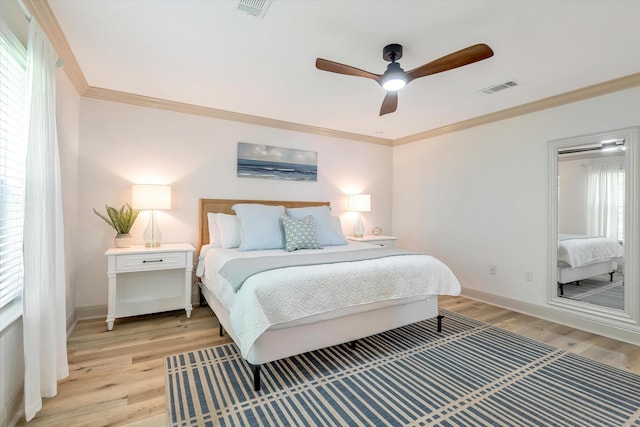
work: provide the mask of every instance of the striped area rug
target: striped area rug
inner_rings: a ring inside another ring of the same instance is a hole
[[[356,349],[341,345],[266,364],[262,369],[262,391],[253,392],[252,370],[241,357],[236,346],[229,344],[166,357],[167,422],[169,426],[483,426],[640,426],[640,376],[605,365],[452,312],[440,310],[445,316],[442,333],[436,333],[435,318],[360,340]]]

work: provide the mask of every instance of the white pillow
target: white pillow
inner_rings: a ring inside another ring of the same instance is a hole
[[[339,235],[342,239],[346,241],[346,239],[343,232],[341,224],[341,220],[339,216],[332,216],[331,219],[333,228]]]
[[[239,248],[240,251],[271,249],[282,249],[284,246],[284,235],[283,228],[280,217],[286,212],[284,206],[272,206],[257,204],[236,204],[231,208],[236,212],[240,225],[241,242]]]
[[[337,232],[332,222],[330,207],[325,205],[323,206],[287,209],[288,215],[295,219],[301,219],[309,215],[313,216],[316,233],[319,241],[322,246],[326,246],[343,245],[347,244],[346,240],[342,234]]]
[[[207,216],[208,220],[209,240],[209,244],[213,247],[221,247],[221,243],[220,230],[217,221],[217,213],[208,213]]]
[[[221,248],[236,248],[240,246],[241,242],[241,236],[239,220],[235,215],[231,215],[219,213],[216,217],[220,233]]]

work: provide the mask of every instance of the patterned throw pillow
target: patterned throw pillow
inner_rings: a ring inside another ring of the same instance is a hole
[[[313,217],[310,215],[300,219],[294,219],[285,214],[281,216],[284,227],[285,235],[285,250],[289,252],[299,249],[320,249],[321,247],[317,236],[314,227]]]

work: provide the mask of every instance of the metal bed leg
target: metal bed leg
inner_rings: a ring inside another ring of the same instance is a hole
[[[560,292],[560,296],[563,296],[564,294],[564,292],[563,288],[564,284],[558,282],[558,284]]]
[[[254,365],[253,367],[254,381],[254,391],[260,391],[261,387],[261,382],[260,378],[261,366],[259,365]]]
[[[222,337],[224,336],[224,329],[222,325],[220,323],[219,326],[219,336]]]
[[[614,271],[613,271],[609,273],[610,277],[610,282],[611,282],[613,281]]]
[[[442,320],[444,317],[444,315],[438,315],[437,318],[437,332],[442,332]]]

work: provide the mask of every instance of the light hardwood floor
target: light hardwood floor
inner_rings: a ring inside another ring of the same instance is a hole
[[[113,331],[107,332],[104,319],[85,320],[78,322],[68,341],[69,377],[59,384],[58,396],[44,401],[43,408],[33,420],[26,425],[23,418],[17,425],[43,426],[165,426],[164,356],[228,342],[227,338],[219,338],[217,321],[208,308],[195,308],[191,320],[182,311],[117,320]],[[439,307],[465,315],[623,369],[640,374],[640,347],[599,336],[461,297],[441,297]]]

